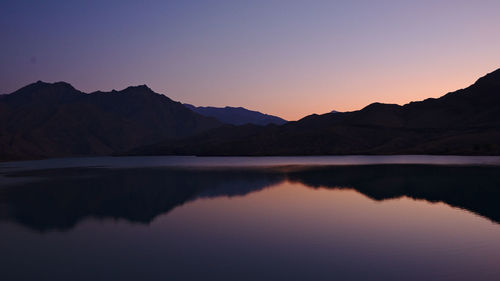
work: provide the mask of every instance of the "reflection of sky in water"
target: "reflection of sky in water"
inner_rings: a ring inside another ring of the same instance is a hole
[[[31,277],[52,279],[56,277],[68,280],[111,279],[226,280],[331,280],[336,278],[346,280],[498,280],[500,269],[497,265],[500,260],[500,228],[498,224],[467,211],[444,204],[406,198],[375,201],[352,189],[311,189],[298,182],[283,181],[269,188],[259,189],[241,196],[203,196],[180,205],[148,224],[132,224],[123,220],[105,220],[86,219],[67,232],[52,231],[41,233],[30,231],[15,224],[3,223],[0,235],[1,263],[9,277]]]

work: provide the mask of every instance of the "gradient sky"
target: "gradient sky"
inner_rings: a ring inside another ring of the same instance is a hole
[[[205,106],[241,106],[294,120],[312,113],[324,113],[333,109],[342,111],[357,110],[374,101],[403,104],[409,101],[441,96],[447,92],[468,86],[481,76],[500,67],[500,1],[423,0],[417,1],[388,0],[384,1],[276,1],[268,0],[238,1],[234,0],[204,1],[10,1],[0,3],[0,93],[9,93],[27,84],[40,80],[49,82],[66,81],[83,91],[122,89],[130,85],[145,84],[175,100]]]

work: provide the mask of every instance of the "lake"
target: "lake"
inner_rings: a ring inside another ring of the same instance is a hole
[[[72,158],[0,163],[0,280],[500,280],[500,157],[416,156],[331,156],[323,157],[116,157]]]

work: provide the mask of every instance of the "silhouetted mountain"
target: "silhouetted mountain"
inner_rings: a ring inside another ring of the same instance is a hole
[[[471,86],[448,94],[438,99],[428,99],[403,105],[374,103],[358,111],[318,115],[314,114],[295,122],[289,122],[280,126],[261,127],[250,125],[234,127],[223,127],[177,141],[168,141],[133,150],[130,154],[226,155],[325,155],[366,154],[446,154],[469,155],[500,155],[500,69],[481,78]]]
[[[154,143],[166,138],[185,137],[221,125],[216,119],[199,115],[187,109],[180,102],[175,102],[163,95],[155,93],[145,85],[127,88],[121,91],[85,93],[78,91],[70,85],[62,82],[50,84],[38,81],[11,94],[0,96],[0,160],[88,155],[104,155],[127,150],[137,146]]]
[[[80,221],[88,217],[99,218],[125,219],[131,222],[142,223],[149,223],[160,214],[168,213],[174,208],[197,198],[227,196],[240,196],[278,184],[286,180],[300,183],[313,188],[344,189],[353,189],[376,201],[397,198],[404,196],[434,202],[441,202],[477,213],[495,222],[500,224],[500,199],[499,180],[500,166],[448,166],[426,165],[365,165],[359,166],[289,167],[282,168],[200,169],[150,168],[120,169],[86,168],[75,168],[16,172],[6,175],[10,177],[34,177],[38,180],[10,185],[0,186],[0,220],[12,221],[38,231],[44,231],[56,229],[65,230],[72,228]]]
[[[242,107],[231,107],[227,106],[222,108],[216,107],[197,107],[190,104],[183,104],[188,108],[197,113],[209,117],[213,117],[224,123],[228,124],[237,125],[251,124],[260,125],[266,125],[270,124],[281,125],[286,123],[287,121],[279,117],[261,113],[257,111],[248,110]]]

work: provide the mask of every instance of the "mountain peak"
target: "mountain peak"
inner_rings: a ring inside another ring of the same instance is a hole
[[[75,90],[75,88],[70,84],[66,82],[62,81],[52,83],[41,81],[43,80],[38,80],[37,82],[30,84],[24,87],[25,88],[29,88],[27,87],[34,88],[48,87],[55,88],[64,88],[71,89]]]
[[[75,89],[71,84],[64,82],[58,82],[50,83],[39,80],[36,82],[28,85],[12,93],[11,96],[31,96],[33,95],[47,97],[62,97],[66,95],[71,95],[81,93],[81,92]]]
[[[144,84],[140,85],[134,86],[130,86],[119,92],[127,93],[146,94],[156,94],[153,90],[146,85]]]
[[[151,88],[150,88],[145,84],[140,84],[142,85],[130,86],[128,87],[124,90],[131,89],[146,90],[148,90],[152,91]]]

